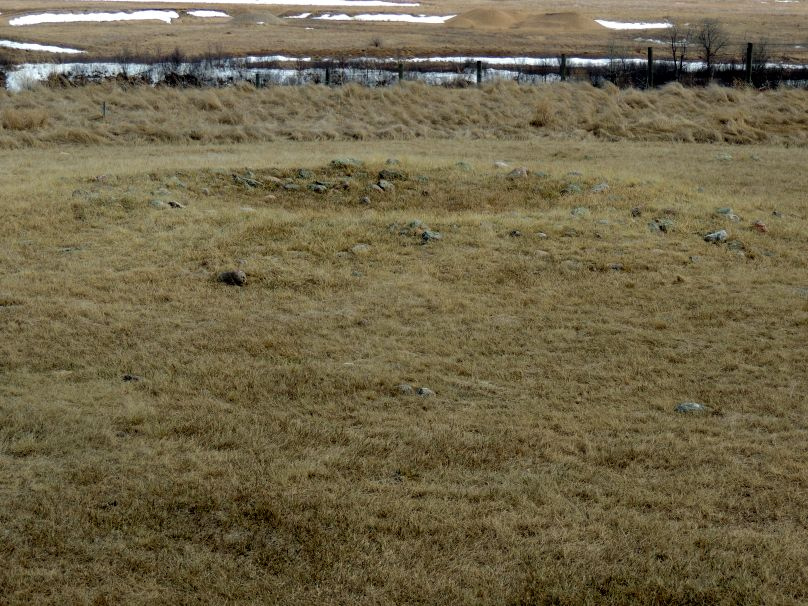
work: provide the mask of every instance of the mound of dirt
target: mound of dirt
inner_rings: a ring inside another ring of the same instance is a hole
[[[527,17],[519,22],[517,27],[527,29],[562,31],[582,31],[594,29],[596,25],[593,20],[584,17],[576,12],[559,12],[557,13],[535,14]]]
[[[285,23],[283,19],[268,11],[250,11],[240,13],[232,14],[233,22],[237,24],[248,25],[262,24],[267,25],[282,25]]]
[[[517,13],[494,9],[485,9],[481,8],[471,10],[460,14],[446,22],[447,26],[455,28],[468,29],[491,29],[496,30],[507,29],[512,27],[519,22],[520,17]]]

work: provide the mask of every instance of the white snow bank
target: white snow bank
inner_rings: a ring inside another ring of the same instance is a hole
[[[191,10],[187,11],[188,15],[200,18],[227,18],[230,16],[228,14],[220,11],[210,10]]]
[[[179,18],[178,12],[167,10],[143,10],[131,12],[104,12],[82,13],[49,13],[31,14],[13,18],[8,21],[10,26],[23,26],[40,24],[94,22],[134,21],[139,20],[158,20],[171,24],[171,20]]]
[[[152,3],[191,4],[245,5],[267,5],[290,6],[311,6],[334,7],[362,7],[403,6],[410,7],[419,6],[418,2],[398,2],[387,0],[151,0]],[[129,2],[133,0],[82,0],[86,1],[121,2]]]
[[[672,27],[672,24],[665,22],[653,22],[649,23],[643,22],[634,23],[626,22],[621,22],[596,19],[595,22],[604,27],[609,29],[622,30],[633,30],[656,29],[664,29]]]
[[[34,43],[24,43],[6,40],[0,40],[0,47],[14,49],[55,53],[74,54],[84,53],[84,51],[76,49],[45,45]]]
[[[340,21],[358,21],[381,22],[400,22],[413,23],[436,24],[442,24],[457,15],[438,16],[384,13],[372,14],[360,14],[354,15],[325,13],[311,18],[317,20]],[[293,16],[287,18],[300,19],[305,19],[310,17],[311,13],[302,13],[304,14]]]

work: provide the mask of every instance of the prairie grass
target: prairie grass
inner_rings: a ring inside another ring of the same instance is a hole
[[[82,145],[0,152],[0,466],[0,593],[5,603],[560,604],[669,604],[806,603],[806,490],[808,282],[805,150],[762,145],[746,148],[708,145],[587,141],[470,141],[452,140],[121,146]],[[306,187],[314,179],[339,184],[346,176],[327,160],[350,155],[365,161],[344,187],[317,195]],[[366,191],[392,154],[408,176],[388,195]],[[398,227],[419,218],[444,236],[424,246]],[[249,276],[244,288],[219,285],[215,273],[238,266]],[[534,171],[525,180],[510,180],[492,163],[504,159]],[[220,90],[222,106],[235,110],[260,93]],[[690,417],[672,412],[685,399],[707,403],[712,414]],[[734,245],[707,245],[700,235],[721,226]],[[398,394],[402,382],[434,389],[434,398]],[[664,216],[676,222],[668,234],[650,231],[647,222]],[[166,97],[191,109],[197,90]],[[153,208],[154,198],[182,202],[185,209]],[[248,174],[265,185],[250,188],[232,177]],[[714,211],[731,205],[739,223]],[[298,191],[279,188],[273,179],[300,184]],[[769,224],[767,234],[750,228],[758,218]],[[371,246],[363,255],[350,251],[358,242]],[[609,190],[594,194],[591,186],[607,181]]]
[[[463,90],[449,90],[414,83],[399,87],[374,89],[357,86],[330,88],[320,86],[255,88],[249,85],[218,89],[170,89],[139,86],[122,88],[111,84],[52,90],[45,87],[17,94],[0,93],[0,102],[5,107],[0,149],[70,143],[131,144],[141,142],[182,143],[234,143],[283,141],[455,139],[499,139],[528,140],[538,138],[621,141],[709,142],[738,144],[769,143],[803,146],[808,140],[808,98],[802,90],[760,91],[728,88],[686,89],[676,84],[649,92],[576,84],[527,86],[505,83]],[[106,102],[107,118],[101,118],[101,104]]]

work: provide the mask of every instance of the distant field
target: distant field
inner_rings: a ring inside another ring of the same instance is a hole
[[[517,86],[466,91],[302,87],[284,91],[237,88],[222,91],[124,90],[103,86],[2,95],[0,174],[0,598],[4,604],[626,604],[803,604],[807,602],[808,384],[808,267],[804,115],[795,92],[759,95],[744,91],[584,92],[577,87],[555,86],[542,104]],[[243,288],[218,283],[219,272],[239,268],[247,274]],[[708,414],[682,415],[673,409],[685,400],[705,403]],[[372,121],[328,123],[341,106]],[[695,133],[713,133],[711,141],[744,141],[747,145],[685,143]],[[709,245],[702,236],[723,227],[728,241]],[[401,393],[403,383],[435,391],[431,397]],[[434,117],[406,124],[412,106]],[[765,124],[740,108],[767,107]],[[373,189],[382,169],[393,188]],[[519,165],[531,171],[522,179],[505,176]],[[111,102],[106,121],[97,114],[101,99]],[[443,236],[422,244],[425,227]]]
[[[734,1],[726,2],[618,2],[599,0],[582,5],[554,3],[548,0],[528,1],[469,2],[428,0],[415,7],[350,8],[293,6],[130,2],[89,2],[49,0],[6,0],[0,16],[0,38],[82,48],[91,56],[117,56],[124,50],[137,53],[172,52],[176,46],[189,55],[216,52],[237,54],[281,52],[322,56],[347,56],[365,54],[401,56],[431,54],[557,55],[562,52],[580,55],[606,55],[611,47],[625,54],[641,53],[649,43],[645,39],[659,39],[661,30],[620,32],[596,25],[594,18],[633,22],[674,20],[691,23],[706,18],[716,18],[726,25],[733,41],[726,53],[739,59],[746,41],[769,40],[772,58],[805,59],[808,46],[804,26],[808,11],[804,3]],[[9,27],[8,20],[24,14],[52,11],[120,11],[140,8],[178,10],[180,18],[169,25],[158,21],[108,24],[49,24]],[[302,13],[399,13],[459,16],[445,25],[291,20],[282,17]],[[185,11],[197,8],[224,10],[231,19],[206,19],[190,17]],[[4,51],[16,60],[54,58],[46,54]]]

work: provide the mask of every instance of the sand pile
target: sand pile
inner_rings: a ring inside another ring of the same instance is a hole
[[[463,13],[447,21],[446,25],[450,27],[464,29],[491,29],[495,30],[508,29],[516,25],[520,20],[522,16],[517,13],[494,9],[485,9],[481,8],[471,10]]]

